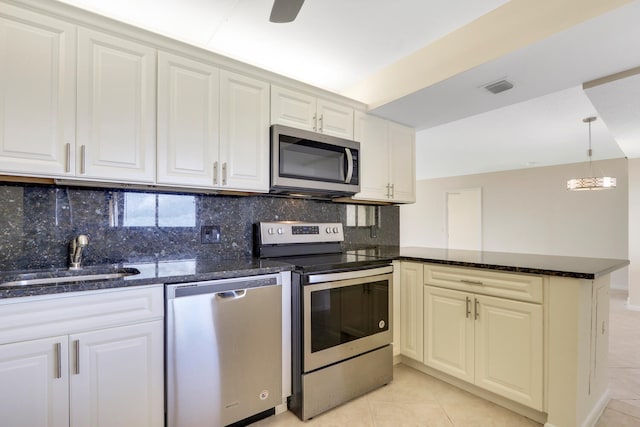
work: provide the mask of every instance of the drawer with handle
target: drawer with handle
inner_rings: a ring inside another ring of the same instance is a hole
[[[531,302],[542,303],[543,297],[543,277],[539,276],[509,273],[488,269],[478,269],[454,267],[429,264],[424,264],[424,284],[441,287],[518,300]]]

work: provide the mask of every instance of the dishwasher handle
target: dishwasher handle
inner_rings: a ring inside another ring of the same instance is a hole
[[[217,299],[230,300],[234,300],[242,298],[246,296],[247,290],[245,289],[241,289],[243,290],[237,290],[221,292],[217,293],[216,296]]]
[[[172,284],[167,284],[165,296],[169,300],[184,297],[193,297],[201,295],[208,295],[217,299],[241,298],[245,293],[253,288],[257,288],[267,286],[278,286],[282,284],[279,274],[262,275],[225,279],[217,279],[201,282],[192,282]]]

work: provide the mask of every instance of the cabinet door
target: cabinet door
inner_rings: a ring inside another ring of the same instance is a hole
[[[221,185],[223,189],[267,192],[269,188],[269,84],[265,82],[227,71],[221,71],[220,78],[221,121],[220,126],[220,139]]]
[[[69,413],[67,336],[63,336],[3,345],[0,346],[0,403],[1,425],[10,427],[59,427],[68,426]]]
[[[400,350],[403,355],[423,362],[423,287],[423,265],[419,263],[401,262],[400,292]]]
[[[283,88],[276,86],[271,86],[271,124],[280,124],[310,131],[317,131],[316,98],[310,95]]]
[[[219,139],[219,71],[215,67],[163,52],[158,52],[158,90],[157,183],[209,187],[217,184],[217,176],[214,176],[214,163],[218,161]]]
[[[609,342],[609,284],[602,279],[597,279],[594,283],[592,307],[592,327],[591,354],[591,377],[589,394],[595,394],[606,389],[608,379],[607,374]]]
[[[156,71],[155,50],[145,45],[83,28],[78,28],[78,96],[77,135],[80,154],[79,177],[120,181],[154,182],[155,177],[155,113]]]
[[[164,404],[163,321],[155,321],[71,335],[70,342],[72,355],[71,359],[70,396],[71,406],[70,427],[100,427],[113,426],[162,427],[164,422]]]
[[[353,197],[356,199],[371,200],[379,200],[388,201],[390,193],[389,161],[388,148],[388,128],[387,121],[358,111],[356,115],[354,132],[355,140],[360,142],[360,160],[361,164],[360,171],[361,174],[360,179],[361,191]]]
[[[317,103],[317,118],[318,132],[347,139],[352,140],[354,136],[354,112],[353,108],[318,98]]]
[[[415,164],[415,130],[395,123],[389,122],[389,136],[391,167],[391,197],[395,202],[410,203],[415,203],[415,185],[416,181]]]
[[[76,79],[75,56],[76,30],[74,25],[0,3],[0,173],[58,176],[74,175],[73,151],[75,144],[75,89]]]
[[[475,381],[476,385],[537,410],[542,410],[543,358],[543,342],[542,305],[484,296],[474,295],[474,302],[477,319],[475,323],[475,350],[476,354]]]
[[[466,381],[473,383],[474,379],[474,322],[472,310],[472,296],[466,293],[429,286],[425,286],[424,291],[424,364]]]

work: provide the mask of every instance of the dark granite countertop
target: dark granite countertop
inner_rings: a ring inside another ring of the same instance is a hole
[[[607,274],[624,267],[629,264],[629,260],[617,259],[577,257],[534,254],[460,250],[452,250],[440,248],[414,247],[402,247],[397,249],[397,258],[401,259],[457,266],[487,269],[494,269],[509,272],[578,278],[585,279],[593,279]],[[394,251],[391,247],[386,251]],[[380,253],[385,253],[381,248]]]
[[[185,283],[274,273],[293,270],[293,265],[282,262],[253,258],[239,258],[235,259],[192,259],[149,261],[145,260],[131,260],[127,262],[87,268],[80,272],[88,274],[106,269],[139,269],[140,274],[128,276],[120,279],[67,282],[51,285],[22,285],[0,286],[0,299],[30,296],[157,284]],[[389,260],[407,260],[473,268],[492,269],[509,272],[589,279],[593,279],[629,265],[629,260],[559,256],[532,254],[461,250],[451,250],[440,248],[384,246],[359,247],[346,248],[349,252]],[[27,271],[0,272],[0,283],[13,281]],[[54,269],[52,270],[30,270],[31,274],[36,271],[40,276],[65,274],[66,269]]]
[[[279,262],[254,258],[239,258],[237,259],[199,259],[148,261],[136,261],[99,266],[89,267],[74,274],[89,274],[116,269],[134,269],[139,270],[140,274],[128,276],[120,279],[102,280],[96,280],[81,282],[66,282],[58,284],[40,285],[26,285],[0,286],[0,299],[72,292],[157,284],[185,283],[274,273],[293,270],[292,265]],[[0,272],[0,283],[17,280],[19,274],[30,273],[37,273],[39,277],[46,276],[64,275],[69,270],[63,269],[52,269],[50,270],[40,270]]]

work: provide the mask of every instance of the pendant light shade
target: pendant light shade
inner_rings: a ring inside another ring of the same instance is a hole
[[[587,177],[569,179],[567,182],[567,189],[573,191],[598,190],[616,188],[616,178],[606,176],[598,177],[593,176],[592,159],[591,134],[591,123],[596,120],[596,117],[588,117],[582,120],[583,122],[588,123],[589,129],[589,146],[588,150],[589,168],[589,176]]]

